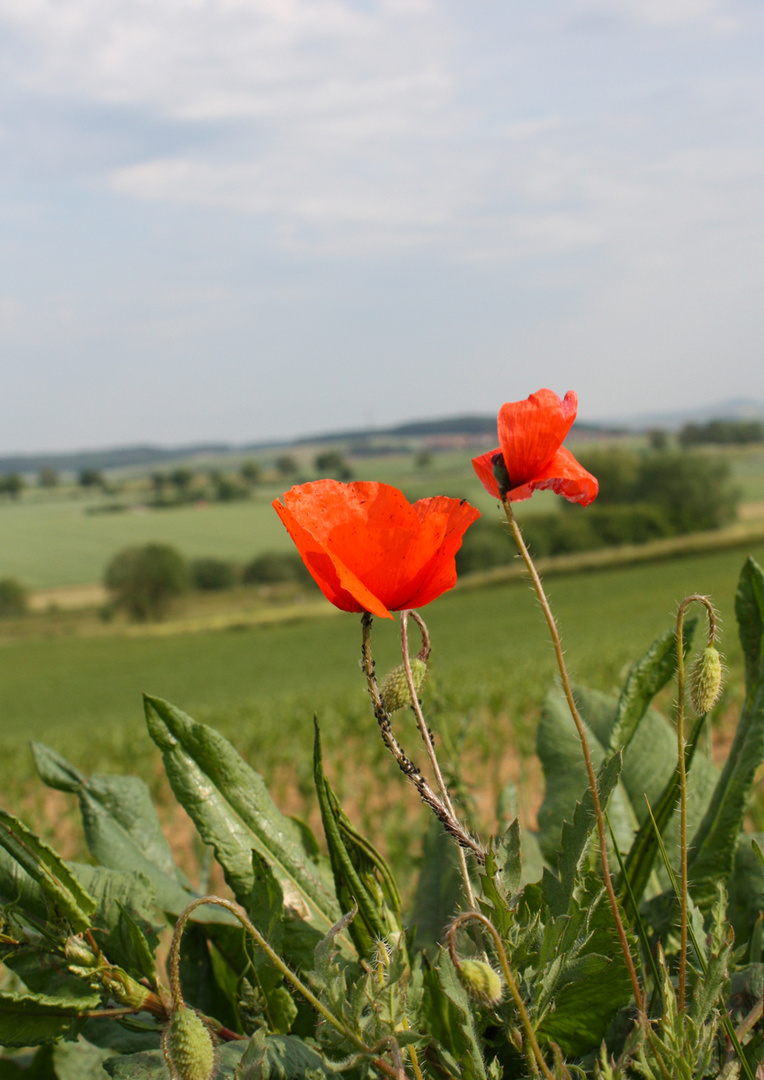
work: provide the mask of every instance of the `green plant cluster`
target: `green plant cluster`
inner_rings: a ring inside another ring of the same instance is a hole
[[[0,1065],[9,1076],[166,1079],[168,1063],[178,1080],[408,1077],[524,1080],[539,1075],[567,1078],[754,1078],[764,1065],[762,1011],[764,856],[755,839],[741,831],[757,768],[764,760],[764,572],[749,558],[738,582],[736,613],[745,666],[745,697],[727,762],[719,769],[702,750],[703,716],[697,719],[687,741],[690,905],[687,1008],[677,999],[678,837],[676,814],[681,782],[674,727],[652,704],[677,671],[677,631],[664,633],[631,669],[618,696],[574,690],[597,772],[597,790],[610,827],[609,859],[628,944],[637,964],[641,1000],[636,1002],[599,869],[593,801],[570,711],[558,688],[547,697],[537,737],[547,790],[535,834],[513,823],[494,837],[471,866],[476,908],[461,901],[453,843],[433,820],[410,919],[405,915],[390,867],[344,813],[325,774],[318,729],[314,746],[314,778],[328,856],[308,828],[279,811],[261,778],[221,735],[160,699],[145,698],[147,731],[161,753],[169,784],[222,872],[235,903],[194,890],[172,855],[143,780],[129,776],[88,776],[44,745],[33,746],[37,769],[45,784],[78,799],[92,865],[67,863],[18,819],[0,811],[0,952],[6,969],[0,992],[0,1043],[11,1052]],[[167,985],[157,952],[174,925]],[[694,625],[687,620],[681,649],[689,653]]]

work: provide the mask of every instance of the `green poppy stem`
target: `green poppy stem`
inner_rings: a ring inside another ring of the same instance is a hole
[[[593,764],[586,734],[573,694],[566,666],[559,632],[539,575],[525,542],[509,501],[503,498],[502,504],[510,529],[521,556],[530,575],[550,632],[567,703],[579,737],[589,784],[597,826],[603,878],[624,958],[632,984],[632,989],[642,1026],[647,1024],[644,997],[626,934],[611,876],[606,848],[606,828]]]
[[[419,657],[426,660],[429,655],[430,649],[429,635],[425,623],[416,611],[401,610],[401,636],[402,658],[411,700],[411,706],[440,791],[443,803],[453,819],[457,817],[435,752],[430,729],[424,717],[415,687],[408,645],[408,619],[409,615],[415,620],[422,634],[423,646]],[[477,909],[464,849],[459,843],[458,852],[460,868],[464,882],[467,901],[470,908]]]

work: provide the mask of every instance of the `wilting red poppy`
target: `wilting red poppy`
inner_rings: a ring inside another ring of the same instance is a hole
[[[576,416],[578,396],[570,390],[562,401],[553,391],[542,389],[523,401],[506,403],[500,409],[498,419],[499,448],[473,459],[473,466],[484,487],[494,496],[509,501],[519,501],[529,498],[534,490],[551,489],[572,502],[588,505],[597,497],[598,481],[561,445]]]
[[[330,478],[296,486],[272,504],[295,543],[306,566],[326,597],[336,606],[345,611],[366,612],[392,618],[391,611],[423,606],[456,584],[455,555],[470,524],[481,515],[465,501],[443,496],[423,499],[411,505],[400,491],[384,483],[368,482],[341,483]]]

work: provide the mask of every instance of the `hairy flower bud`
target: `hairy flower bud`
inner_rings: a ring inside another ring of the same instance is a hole
[[[482,961],[466,959],[460,961],[457,970],[459,978],[469,995],[484,1004],[493,1006],[498,1004],[502,997],[502,983],[500,975],[488,964]]]
[[[380,693],[386,712],[391,713],[412,703],[404,666],[400,664],[387,674],[380,685]],[[427,678],[428,670],[425,661],[415,657],[411,662],[412,677],[417,696],[421,693]]]
[[[186,1005],[182,1005],[174,1010],[163,1037],[163,1050],[164,1058],[173,1080],[209,1080],[214,1071],[214,1043],[211,1033],[197,1013]]]
[[[698,716],[706,715],[718,699],[721,690],[722,680],[722,666],[720,654],[713,645],[709,645],[699,655],[693,667],[690,682],[690,695],[693,707]]]

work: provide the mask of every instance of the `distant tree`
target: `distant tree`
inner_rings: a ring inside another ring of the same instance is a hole
[[[245,584],[272,584],[288,582],[308,582],[311,578],[299,556],[293,552],[265,552],[254,559],[245,566],[242,575],[242,579]]]
[[[217,501],[224,502],[229,502],[247,498],[249,497],[249,489],[238,478],[217,472],[213,478],[214,492],[214,497]]]
[[[191,580],[195,588],[204,591],[215,591],[230,588],[236,583],[236,570],[232,562],[211,557],[202,557],[192,561],[190,565]]]
[[[242,463],[239,470],[239,474],[244,481],[250,485],[255,485],[260,480],[262,471],[258,462],[252,459]]]
[[[648,431],[648,439],[651,450],[660,451],[666,450],[668,443],[668,434],[664,429],[656,428]]]
[[[764,422],[757,420],[712,420],[704,424],[692,423],[687,424],[679,431],[679,443],[684,447],[703,444],[730,445],[742,445],[757,442],[764,441]]]
[[[277,470],[282,477],[289,477],[293,475],[297,472],[298,466],[296,461],[290,454],[281,454],[276,460],[275,464]]]
[[[415,460],[415,464],[418,469],[426,469],[430,467],[432,463],[432,456],[430,452],[423,450],[418,453]]]
[[[104,487],[104,479],[102,473],[98,470],[94,468],[82,468],[78,475],[78,483],[82,488]]]
[[[38,481],[40,487],[49,489],[57,487],[60,481],[59,473],[56,469],[50,466],[42,466],[39,472]]]
[[[177,467],[169,473],[169,480],[179,491],[184,493],[188,491],[194,479],[194,474],[192,470],[186,467]]]
[[[7,494],[15,499],[19,498],[25,485],[24,479],[19,473],[13,472],[0,477],[0,492]]]
[[[349,467],[344,457],[339,451],[334,450],[320,453],[314,458],[314,466],[317,473],[322,477],[327,477],[344,481],[348,480],[352,478],[352,471]]]
[[[10,617],[23,614],[27,611],[27,591],[15,578],[2,578],[0,582],[0,617]]]
[[[116,554],[107,567],[104,580],[106,586],[112,594],[115,606],[123,608],[131,618],[137,621],[159,620],[166,614],[173,601],[187,590],[189,582],[188,568],[184,559],[175,548],[164,544],[149,544],[125,548]]]

